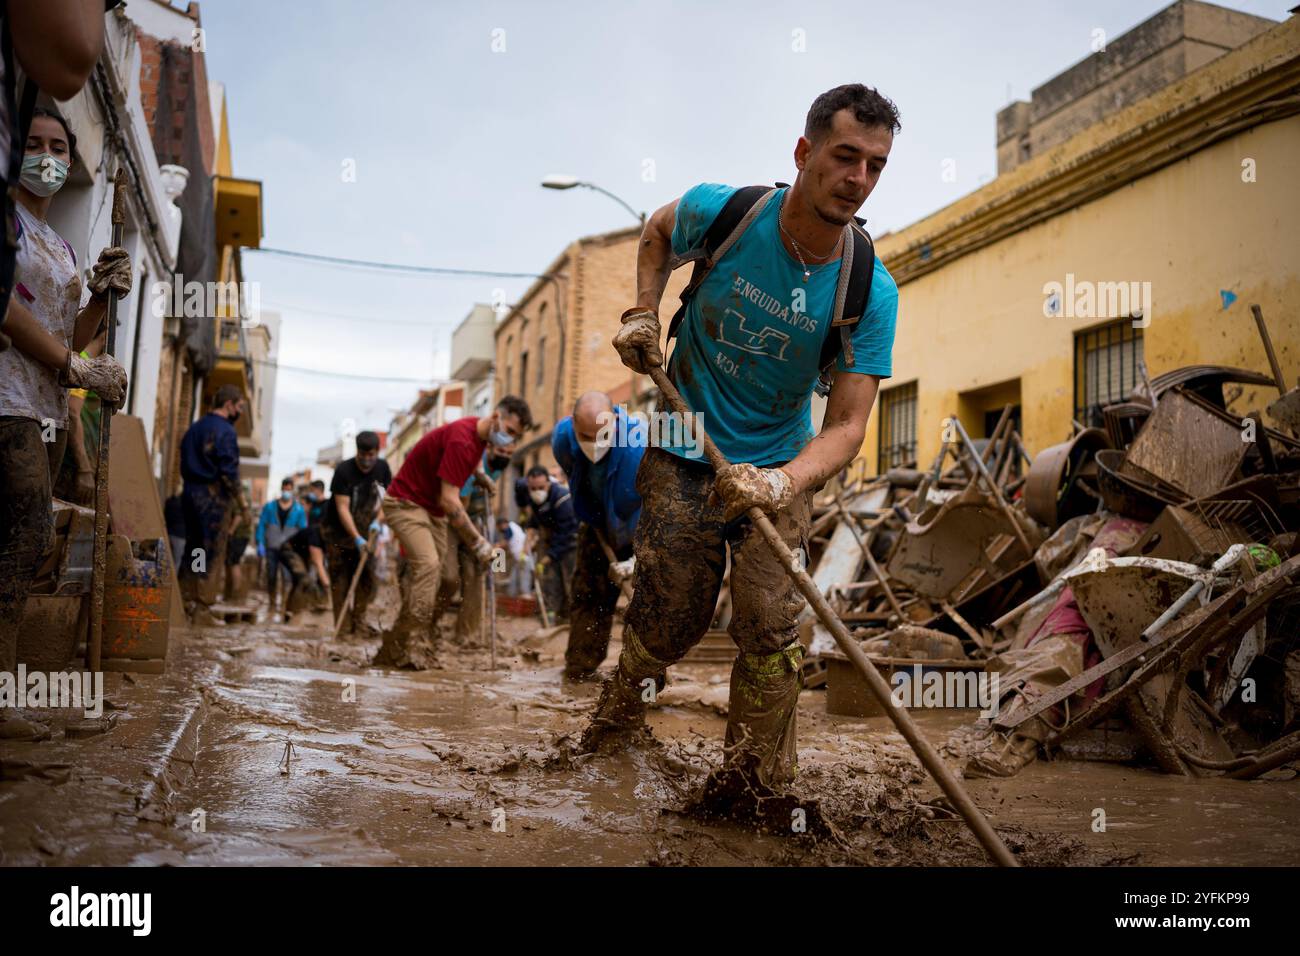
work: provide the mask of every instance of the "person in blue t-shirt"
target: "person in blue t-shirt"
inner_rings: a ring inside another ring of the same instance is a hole
[[[578,526],[570,608],[570,632],[566,653],[565,677],[571,680],[589,679],[606,657],[621,582],[634,571],[633,540],[642,503],[635,487],[636,476],[645,450],[644,427],[602,392],[594,391],[583,394],[576,402],[571,416],[559,421],[552,434],[552,452],[568,479]],[[614,553],[615,561],[611,564],[604,546]]]
[[[769,514],[781,538],[797,553],[806,543],[812,494],[859,453],[880,380],[890,375],[898,289],[877,258],[866,310],[835,363],[823,425],[814,437],[810,400],[830,327],[843,251],[853,240],[854,216],[877,184],[900,126],[896,106],[873,89],[853,83],[825,92],[813,103],[793,153],[798,172],[793,185],[770,194],[735,243],[724,250],[688,304],[667,373],[731,466],[715,476],[701,453],[701,441],[689,428],[651,428],[659,446],[647,449],[636,480],[643,506],[635,544],[634,596],[627,613],[618,668],[606,684],[582,743],[589,752],[644,732],[645,683],[682,658],[710,627],[730,548],[733,613],[729,631],[740,652],[733,667],[723,766],[706,784],[706,798],[736,814],[754,794],[780,789],[796,772],[795,723],[802,656],[796,623],[805,601],[745,512],[754,505]],[[658,309],[671,269],[699,250],[709,227],[735,189],[703,183],[653,213],[638,245],[636,304],[624,313],[613,343],[625,365],[642,375],[664,363]],[[736,794],[751,796],[744,805],[731,802]]]

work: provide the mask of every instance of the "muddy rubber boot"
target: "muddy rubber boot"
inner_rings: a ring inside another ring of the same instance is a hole
[[[666,669],[673,662],[661,660],[648,652],[631,628],[624,628],[623,648],[616,671],[605,683],[588,727],[584,730],[579,747],[581,753],[591,753],[600,750],[620,749],[635,740],[650,737],[644,718],[647,705],[666,684]],[[654,692],[650,693],[650,680],[654,681]]]
[[[1024,722],[1009,736],[995,733],[990,736],[991,744],[987,750],[971,756],[963,769],[963,777],[968,779],[987,778],[1006,778],[1014,776],[1030,763],[1037,759],[1039,746],[1046,738],[1050,729],[1040,716]]]
[[[738,656],[732,670],[730,685],[729,710],[724,747],[724,766],[737,766],[755,774],[762,786],[775,790],[792,780],[797,772],[796,727],[797,702],[802,686],[802,645],[796,641],[781,650],[768,655],[743,653]]]
[[[579,751],[583,753],[591,753],[621,749],[648,731],[645,722],[646,702],[639,687],[630,683],[619,668],[603,685],[601,694],[591,718],[581,737]]]
[[[431,637],[431,627],[414,620],[404,609],[390,630],[384,632],[382,644],[372,661],[373,665],[415,670],[441,669],[443,665],[439,659],[437,645]]]
[[[796,708],[802,684],[801,669],[803,649],[797,641],[773,654],[740,653],[732,669],[723,766],[709,775],[694,808],[702,816],[729,819],[776,832],[790,832],[790,814],[800,806],[797,799],[784,793],[784,787],[797,773],[796,732]]]
[[[225,622],[215,617],[208,606],[200,601],[196,601],[186,609],[191,625],[199,627],[212,627],[223,626]]]

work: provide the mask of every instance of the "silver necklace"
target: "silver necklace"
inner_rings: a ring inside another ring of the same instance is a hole
[[[794,249],[803,271],[803,282],[807,283],[812,273],[807,264],[804,257],[804,251],[796,239],[784,225],[783,214],[785,197],[784,196],[778,210],[778,225],[780,230],[789,240]],[[809,252],[808,259],[825,259],[833,255],[840,241],[838,237],[831,250],[825,255],[817,256]],[[824,267],[829,263],[821,263],[819,269]]]

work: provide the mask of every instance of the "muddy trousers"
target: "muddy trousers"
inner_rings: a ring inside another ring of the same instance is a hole
[[[442,557],[440,593],[433,618],[435,625],[459,589],[461,597],[461,606],[455,623],[455,640],[465,646],[479,641],[482,627],[485,580],[475,557],[454,532],[447,532],[446,550]]]
[[[624,644],[615,678],[623,693],[642,693],[645,681],[681,659],[706,633],[714,613],[729,548],[732,564],[730,575],[733,612],[729,633],[740,652],[732,668],[724,757],[727,767],[740,769],[771,788],[789,781],[796,772],[796,705],[802,685],[802,649],[797,636],[797,619],[805,601],[757,529],[744,517],[724,523],[720,504],[708,502],[714,474],[708,464],[692,462],[651,447],[643,458],[635,483],[643,503],[635,540],[634,594],[625,619]],[[779,536],[794,552],[806,554],[811,495],[800,494],[786,510],[771,516]]]
[[[183,486],[182,503],[186,532],[185,559],[179,568],[179,582],[185,602],[195,601],[208,606],[216,603],[216,593],[222,577],[217,569],[223,569],[227,558],[221,538],[230,502],[219,483],[193,483],[186,481]]]
[[[446,518],[433,515],[423,507],[413,502],[389,496],[384,505],[385,518],[400,543],[407,564],[401,578],[401,612],[392,629],[385,634],[383,644],[374,660],[374,664],[414,669],[437,666],[435,611],[442,582],[442,564],[451,530]]]
[[[36,420],[17,416],[0,416],[0,672],[12,674],[16,671],[19,632],[23,621],[28,594],[36,571],[51,543],[53,528],[51,509],[51,469],[56,448],[42,440],[42,428]]]
[[[344,533],[331,531],[323,533],[327,566],[330,578],[332,615],[336,621],[340,611],[346,602],[347,594],[360,563],[362,553]],[[374,559],[373,554],[359,576],[352,608],[343,620],[340,634],[347,634],[364,630],[366,612],[376,593],[376,585],[373,571]]]
[[[580,525],[577,537],[576,560],[573,577],[570,613],[570,633],[565,655],[567,675],[571,677],[585,676],[594,672],[606,657],[616,605],[620,592],[619,587],[609,577],[609,563],[601,546],[596,529],[585,522]]]
[[[286,589],[283,607],[283,611],[287,614],[295,613],[308,603],[309,597],[307,593],[308,585],[307,565],[303,558],[293,549],[292,545],[286,543],[274,552],[267,552],[268,565],[274,553],[280,570],[287,573],[290,583]]]
[[[553,625],[568,622],[572,609],[572,600],[571,593],[576,564],[576,548],[557,557],[547,553],[539,581],[546,607],[548,624]]]

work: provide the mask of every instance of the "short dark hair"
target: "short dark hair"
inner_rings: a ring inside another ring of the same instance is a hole
[[[319,479],[311,481],[311,486],[323,490],[325,489],[325,482]]]
[[[845,108],[851,110],[856,120],[867,127],[884,127],[892,133],[902,130],[900,116],[896,105],[876,90],[861,84],[845,84],[827,91],[815,99],[807,114],[804,136],[811,141],[815,141],[831,129],[834,115]]]
[[[286,486],[293,488],[294,486],[294,480],[290,477],[285,477],[280,484],[282,489]]]
[[[240,388],[233,384],[225,384],[218,388],[213,397],[211,405],[212,408],[220,408],[229,402],[233,401],[238,402],[243,400],[243,394]]]
[[[376,451],[379,447],[379,438],[377,433],[368,430],[360,432],[356,436],[356,447],[358,452],[363,452]]]
[[[506,395],[497,404],[496,409],[505,413],[514,415],[519,419],[521,427],[524,431],[531,429],[533,425],[530,407],[524,399],[514,395]]]
[[[70,157],[75,160],[77,138],[71,130],[70,125],[64,117],[55,111],[42,107],[35,107],[32,112],[32,118],[43,116],[55,120],[63,127],[68,144]]]
[[[528,470],[527,475],[528,478],[537,477],[545,477],[549,479],[550,475],[548,470],[543,465],[534,465]]]

